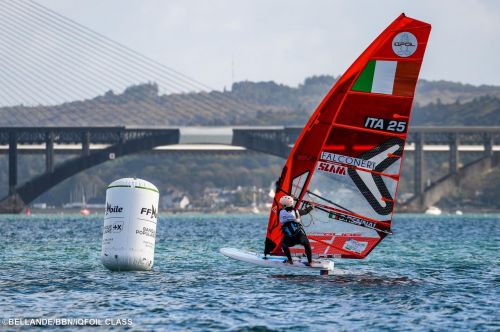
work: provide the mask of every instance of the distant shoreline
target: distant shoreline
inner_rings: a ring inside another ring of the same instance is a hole
[[[269,208],[261,208],[259,213],[254,213],[251,208],[237,207],[239,208],[234,208],[222,210],[184,209],[186,210],[177,209],[175,210],[170,209],[158,211],[160,216],[185,215],[244,215],[269,216]],[[75,209],[50,208],[46,209],[30,209],[31,215],[80,215],[83,217],[88,217],[100,215],[104,216],[104,210],[98,210],[90,209],[90,214],[86,216],[80,214],[80,209]],[[496,209],[462,209],[450,210],[442,209],[442,216],[448,216],[457,215],[454,211],[459,210],[468,215],[475,214],[500,214],[500,210]],[[423,215],[426,213],[420,212],[395,211],[394,215]],[[18,216],[26,216],[26,212],[21,212]]]

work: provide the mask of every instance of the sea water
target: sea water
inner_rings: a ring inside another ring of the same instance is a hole
[[[79,319],[79,323],[95,324],[97,318],[100,325],[119,328],[122,323],[135,330],[204,330],[257,331],[285,330],[289,331],[430,330],[441,331],[500,330],[500,273],[499,260],[500,238],[500,215],[473,215],[432,217],[421,215],[397,215],[394,220],[394,235],[388,237],[364,260],[337,260],[335,274],[321,277],[316,271],[300,270],[280,270],[258,267],[230,259],[219,254],[219,248],[230,246],[257,251],[263,248],[267,217],[251,215],[164,216],[159,219],[154,269],[148,272],[110,272],[100,264],[102,228],[102,215],[86,217],[74,216],[0,216],[0,325],[19,320],[9,328],[15,329],[30,319],[47,319],[38,324],[54,324],[55,319]]]

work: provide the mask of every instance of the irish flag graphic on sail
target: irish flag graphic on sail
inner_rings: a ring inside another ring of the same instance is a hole
[[[386,94],[402,96],[413,96],[420,66],[419,63],[407,61],[396,61],[374,60],[370,60],[365,67],[354,84],[351,90],[362,92]]]

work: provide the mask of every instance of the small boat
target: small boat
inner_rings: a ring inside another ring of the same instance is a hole
[[[80,211],[80,215],[85,216],[87,216],[91,213],[89,209],[87,209],[87,205],[85,192],[82,186],[82,209]]]
[[[425,212],[425,214],[432,215],[440,215],[442,214],[442,210],[435,206],[430,206]]]
[[[89,213],[91,213],[89,209],[85,208],[84,208],[80,210],[80,215],[87,216],[91,214]]]

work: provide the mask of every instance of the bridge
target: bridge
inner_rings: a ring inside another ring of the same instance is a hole
[[[302,128],[296,127],[169,127],[145,128],[123,126],[121,127],[102,127],[24,128],[8,127],[0,128],[0,152],[8,153],[9,194],[0,201],[0,213],[18,213],[27,205],[43,193],[62,181],[84,170],[105,162],[130,154],[148,152],[196,151],[215,152],[240,152],[251,151],[286,158]],[[412,153],[414,161],[414,186],[413,197],[402,205],[402,209],[408,211],[419,211],[437,202],[440,198],[454,190],[469,175],[487,172],[498,165],[500,146],[500,127],[415,127],[410,130],[405,151]],[[18,185],[18,153],[40,153],[42,150],[45,155],[45,173]],[[431,156],[430,152],[449,153],[449,172],[439,180],[427,184],[424,177],[425,160]],[[54,164],[54,156],[59,151],[66,153],[79,153],[76,157],[57,165]],[[460,153],[480,152],[481,157],[462,166],[460,162]]]

